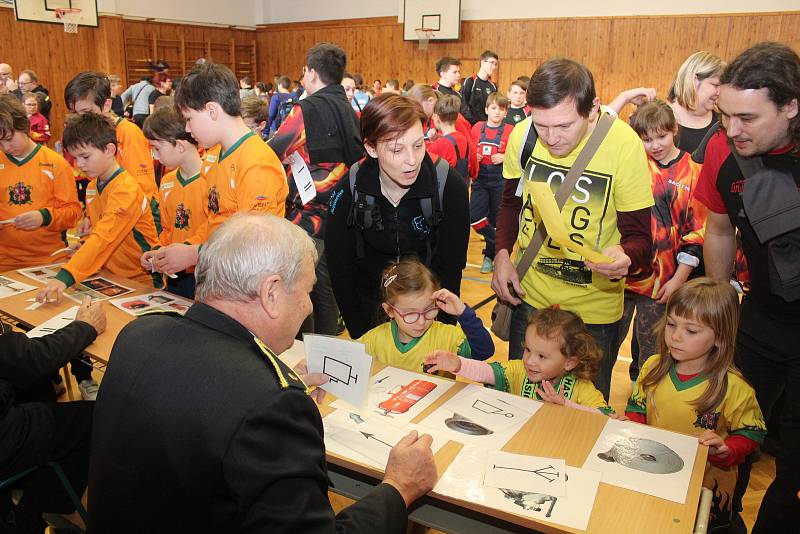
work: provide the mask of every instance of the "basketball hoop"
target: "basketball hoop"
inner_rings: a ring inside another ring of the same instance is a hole
[[[56,8],[55,10],[57,19],[64,24],[64,33],[77,34],[78,32],[78,16],[82,10],[77,8]]]
[[[418,37],[419,45],[419,50],[423,51],[427,50],[429,41],[434,34],[434,30],[427,28],[424,27],[420,28],[416,28],[415,31]]]

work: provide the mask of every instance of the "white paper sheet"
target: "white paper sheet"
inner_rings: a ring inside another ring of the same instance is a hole
[[[465,446],[440,479],[433,490],[437,493],[515,514],[581,530],[586,530],[590,519],[600,480],[600,473],[572,467],[566,466],[565,496],[561,497],[549,494],[518,491],[506,488],[500,489],[483,486],[483,474],[479,466],[486,460],[486,450],[479,447]]]
[[[305,355],[304,342],[295,339],[293,346],[279,355],[279,357],[288,367],[293,368],[300,362],[305,360]]]
[[[366,401],[372,362],[372,357],[366,354],[364,343],[327,336],[304,334],[303,339],[309,373],[324,373],[330,378],[329,382],[319,387],[324,390],[335,395],[356,406],[362,406]]]
[[[454,381],[445,379],[432,375],[422,374],[402,369],[391,367],[387,367],[371,377],[370,382],[367,403],[363,406],[354,406],[349,403],[339,400],[332,403],[333,407],[358,413],[362,418],[367,419],[378,417],[385,422],[404,429],[412,420],[454,385]]]
[[[601,472],[604,482],[683,504],[685,501],[699,443],[696,438],[640,424],[609,419],[582,467]]]
[[[422,427],[430,428],[436,432],[443,432],[455,441],[479,446],[492,450],[499,450],[541,406],[540,402],[471,384],[441,406],[420,423]]]
[[[132,293],[133,289],[123,286],[101,276],[89,278],[64,290],[64,295],[79,304],[83,302],[87,295],[93,302],[106,300]]]
[[[10,278],[0,276],[0,298],[3,298],[20,294],[37,288],[34,286],[17,281]]]
[[[420,434],[425,433],[415,425],[408,425],[405,429],[383,424],[380,419],[362,420],[356,413],[337,410],[324,418],[326,450],[384,471],[392,447],[414,429]],[[433,438],[432,449],[434,454],[448,441],[445,436],[430,434]]]
[[[161,291],[157,291],[147,294],[112,300],[111,304],[130,315],[139,316],[154,312],[170,311],[184,314],[193,303],[193,302],[173,294]]]
[[[299,153],[296,151],[288,156],[287,160],[292,170],[292,174],[297,190],[300,194],[301,202],[304,205],[316,197],[316,190],[313,178],[305,162]]]
[[[74,321],[79,307],[78,306],[74,306],[56,315],[26,333],[29,338],[41,337],[50,334]]]
[[[564,459],[533,456],[497,451],[490,451],[486,463],[485,469],[484,486],[495,488],[505,488],[525,492],[542,493],[559,497],[565,496],[565,479],[566,467]]]
[[[18,269],[17,272],[22,275],[42,283],[47,283],[48,280],[54,278],[58,271],[66,263],[62,262],[52,264],[30,267],[22,269]]]

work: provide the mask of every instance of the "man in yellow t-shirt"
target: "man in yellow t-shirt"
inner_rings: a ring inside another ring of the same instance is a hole
[[[503,165],[503,175],[506,180],[497,225],[497,249],[492,286],[500,299],[516,306],[512,319],[509,355],[512,360],[521,358],[527,314],[533,309],[557,305],[580,315],[603,351],[604,359],[596,384],[607,400],[615,354],[617,322],[622,318],[624,276],[648,268],[652,251],[649,213],[653,202],[645,151],[639,137],[622,121],[615,122],[574,188],[561,212],[572,241],[603,253],[613,261],[609,263],[592,263],[547,238],[538,252],[531,267],[520,280],[510,255],[517,243],[517,262],[529,244],[541,219],[532,197],[531,184],[537,182],[547,182],[555,193],[588,140],[602,112],[591,73],[586,67],[572,60],[558,59],[545,62],[534,73],[527,94],[528,105],[532,108],[532,116],[518,124],[510,136]],[[521,154],[531,127],[539,136],[529,158],[521,164]]]

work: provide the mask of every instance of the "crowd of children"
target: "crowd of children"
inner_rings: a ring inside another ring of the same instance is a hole
[[[257,212],[300,220],[306,200],[299,188],[304,166],[292,159],[306,144],[297,127],[298,102],[307,95],[286,76],[275,77],[274,92],[247,79],[238,80],[226,66],[205,62],[183,77],[173,99],[159,105],[154,97],[142,128],[111,110],[121,88],[119,80],[99,72],[80,72],[64,88],[64,103],[70,112],[61,141],[75,168],[47,146],[51,134],[36,94],[0,95],[0,183],[8,198],[0,207],[0,271],[52,262],[56,250],[65,264],[37,295],[39,302],[60,300],[65,289],[102,270],[192,298],[199,248],[221,224],[239,212]],[[720,525],[730,523],[736,512],[736,469],[764,438],[766,427],[753,390],[732,364],[739,303],[732,286],[701,277],[706,207],[693,196],[702,165],[693,158],[683,136],[713,112],[721,64],[713,62],[689,98],[676,82],[671,104],[654,98],[651,92],[633,90],[618,97],[617,108],[631,101],[638,105],[630,121],[646,152],[653,197],[650,225],[653,238],[652,267],[627,277],[620,340],[633,322],[638,372],[625,416],[633,421],[694,435],[710,449],[707,479],[726,499],[714,512]],[[455,292],[441,287],[429,264],[399,257],[385,267],[378,289],[385,321],[360,336],[368,352],[381,362],[420,372],[448,372],[517,395],[618,417],[595,385],[602,354],[579,314],[555,306],[537,310],[529,317],[521,360],[484,362],[496,352],[492,338],[474,311]],[[481,55],[479,72],[462,80],[459,61],[445,56],[434,67],[439,80],[432,86],[392,80],[365,88],[361,76],[344,73],[340,79],[351,108],[359,113],[388,99],[380,93],[404,94],[423,119],[424,145],[435,163],[440,157],[458,172],[469,190],[469,224],[485,241],[480,273],[492,273],[498,212],[504,187],[503,164],[509,138],[516,125],[531,115],[527,77],[519,77],[502,92],[491,78],[500,58],[488,49]],[[340,162],[324,166],[329,189],[348,176]],[[98,387],[84,371],[79,379],[84,396],[92,399]],[[324,212],[312,223],[313,237],[323,239]],[[440,311],[455,318],[457,326],[435,320]],[[703,54],[682,70],[709,63]],[[66,241],[66,230],[77,229],[78,240]],[[169,89],[164,77],[155,91]],[[76,176],[89,180],[76,189]],[[331,195],[331,210],[341,196]],[[702,114],[686,115],[700,105]],[[153,157],[162,168],[156,175]]]

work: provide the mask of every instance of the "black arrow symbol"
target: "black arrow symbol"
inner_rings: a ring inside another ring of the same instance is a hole
[[[385,377],[375,380],[375,384],[378,384],[385,380],[389,378],[389,375],[385,376]]]
[[[391,448],[394,446],[381,440],[375,437],[374,438],[374,434],[367,433],[362,431],[359,432],[367,439],[371,439],[370,438],[383,444]]]

